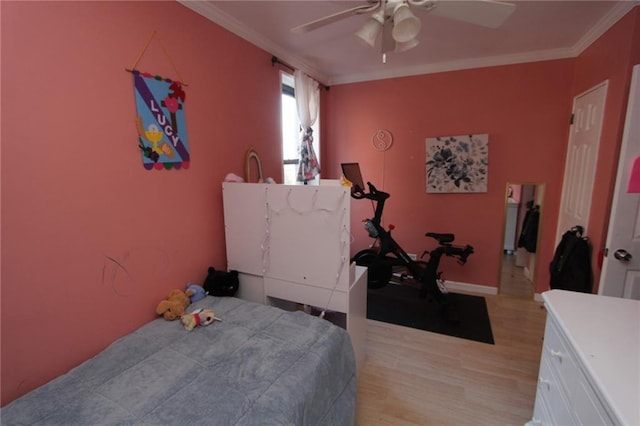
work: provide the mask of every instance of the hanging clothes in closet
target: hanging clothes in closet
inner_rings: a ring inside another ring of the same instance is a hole
[[[539,205],[534,205],[532,200],[527,203],[527,209],[523,223],[522,230],[518,240],[518,246],[526,249],[529,253],[536,253],[540,213]]]

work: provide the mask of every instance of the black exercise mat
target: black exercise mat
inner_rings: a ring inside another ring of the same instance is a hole
[[[367,306],[367,318],[375,320],[476,341],[490,344],[494,344],[492,330],[484,297],[454,293],[448,293],[448,303],[453,305],[457,312],[458,321],[454,322],[447,320],[440,307],[436,302],[418,298],[418,289],[408,286],[389,284],[379,289],[368,289]]]

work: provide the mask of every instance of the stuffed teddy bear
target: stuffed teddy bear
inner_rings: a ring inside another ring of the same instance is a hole
[[[165,300],[163,300],[157,305],[156,312],[157,315],[162,315],[167,320],[171,321],[180,318],[184,313],[186,308],[190,305],[190,301],[189,297],[194,294],[193,290],[188,290],[185,292],[177,289],[173,289]]]
[[[221,319],[215,317],[213,310],[208,309],[206,310],[202,309],[198,309],[193,312],[189,314],[186,314],[181,317],[181,321],[186,331],[192,331],[195,327],[200,326],[205,326],[210,324],[215,321],[221,321]]]
[[[204,298],[208,294],[202,286],[190,283],[188,283],[186,287],[187,291],[191,290],[194,293],[188,298],[190,298],[190,302],[193,303]]]

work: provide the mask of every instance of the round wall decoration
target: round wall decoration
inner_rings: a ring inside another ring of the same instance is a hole
[[[391,134],[388,130],[384,129],[380,129],[375,132],[372,137],[372,144],[375,149],[379,151],[387,151],[391,146],[393,142],[393,138]]]

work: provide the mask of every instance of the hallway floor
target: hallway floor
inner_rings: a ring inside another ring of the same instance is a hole
[[[533,283],[524,276],[524,268],[515,265],[516,258],[516,254],[509,254],[505,253],[503,257],[502,273],[501,278],[501,284],[499,288],[499,294],[512,296],[527,299],[533,299],[534,290],[533,287]]]

